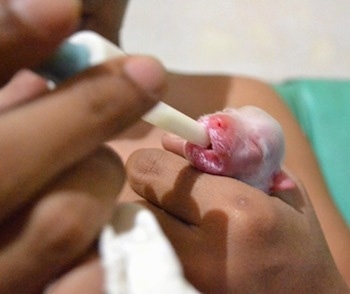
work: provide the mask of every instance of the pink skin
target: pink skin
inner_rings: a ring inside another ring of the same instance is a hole
[[[258,108],[251,106],[247,106],[237,109],[228,109],[201,117],[198,121],[206,127],[212,144],[206,148],[186,142],[184,149],[185,157],[198,169],[208,173],[232,177],[242,181],[257,188],[269,193],[288,189],[294,186],[292,182],[281,169],[281,165],[284,154],[284,139],[282,129],[278,122],[265,112]]]

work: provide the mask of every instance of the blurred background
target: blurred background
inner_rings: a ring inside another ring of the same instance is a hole
[[[204,72],[245,75],[275,82],[296,78],[350,78],[350,0],[296,0],[292,1],[280,0],[131,0],[122,35],[122,44],[126,52],[150,54],[158,57],[170,70],[196,72]]]

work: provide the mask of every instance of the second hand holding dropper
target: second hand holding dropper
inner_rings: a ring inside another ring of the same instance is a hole
[[[88,68],[102,63],[109,59],[120,56],[125,56],[125,53],[112,43],[96,33],[91,31],[83,31],[75,34],[66,40],[52,57],[44,64],[40,67],[38,71],[55,81],[61,81],[70,77]],[[179,136],[188,141],[199,146],[206,147],[210,145],[210,140],[206,128],[198,122],[163,102],[158,102],[155,106],[142,117],[143,120],[164,130]]]

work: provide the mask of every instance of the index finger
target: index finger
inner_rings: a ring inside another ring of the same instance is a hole
[[[128,180],[132,188],[141,196],[172,215],[188,224],[201,225],[205,215],[209,212],[214,210],[224,212],[227,216],[251,214],[259,210],[261,215],[268,215],[272,208],[272,198],[261,191],[249,186],[246,184],[232,178],[207,174],[199,171],[192,167],[187,160],[170,152],[157,149],[139,150],[131,155],[127,163],[127,172]]]
[[[155,96],[159,96],[163,85],[165,76],[162,66],[153,59],[145,57],[127,57],[114,60],[86,71],[48,95],[10,111],[4,113],[0,118],[0,163],[0,176],[1,180],[0,195],[1,219],[23,202],[28,201],[31,195],[66,168],[80,160],[94,150],[103,142],[109,139],[134,122],[156,102]]]

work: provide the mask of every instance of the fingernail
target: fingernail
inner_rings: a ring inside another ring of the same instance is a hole
[[[78,22],[81,6],[81,0],[61,0],[57,1],[39,0],[11,0],[9,3],[9,8],[21,21],[24,24],[35,30],[37,34],[54,33],[52,32],[64,33],[73,29]]]
[[[161,63],[154,59],[149,57],[132,57],[125,61],[123,68],[124,72],[133,82],[147,93],[154,95],[159,96],[161,95],[164,88],[166,75],[165,70]]]
[[[182,138],[174,134],[170,133],[164,133],[163,138],[164,139],[174,142],[184,142],[186,141]]]

